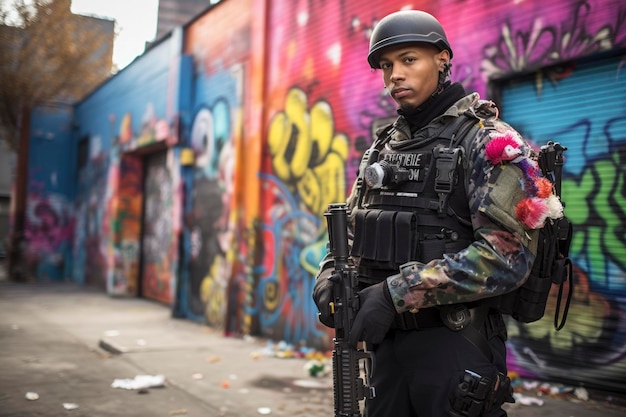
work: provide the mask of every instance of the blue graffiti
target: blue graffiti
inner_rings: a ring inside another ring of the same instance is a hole
[[[268,269],[264,271],[257,288],[254,307],[248,307],[247,313],[258,316],[262,328],[270,328],[281,333],[284,340],[295,343],[313,338],[324,338],[326,334],[317,323],[317,310],[311,297],[314,281],[312,274],[301,265],[310,255],[309,244],[313,235],[317,235],[320,227],[320,219],[308,212],[300,210],[297,201],[284,184],[274,176],[269,174],[260,174],[261,178],[274,189],[277,203],[267,223],[262,224],[262,233],[272,236],[273,248],[266,248],[266,253],[272,253],[276,255]],[[275,308],[268,309],[265,300],[268,293],[274,294],[277,298]],[[276,294],[276,289],[281,287],[282,280],[286,280],[286,290],[284,294]],[[277,327],[282,324],[282,329]]]

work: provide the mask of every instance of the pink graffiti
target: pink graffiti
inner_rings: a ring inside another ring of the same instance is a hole
[[[63,244],[67,244],[71,241],[73,233],[73,222],[68,219],[64,212],[64,208],[59,204],[54,204],[48,199],[39,199],[31,197],[32,204],[28,214],[25,236],[29,243],[29,251],[42,255],[56,253]]]

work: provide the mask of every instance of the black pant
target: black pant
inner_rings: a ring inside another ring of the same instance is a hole
[[[376,388],[376,397],[366,403],[366,417],[448,417],[452,406],[450,400],[466,369],[485,377],[494,378],[498,371],[506,376],[506,348],[503,336],[494,336],[489,342],[494,355],[494,363],[490,362],[483,353],[460,333],[452,331],[445,327],[437,327],[420,330],[410,330],[406,331],[392,330],[381,344],[375,348],[375,362],[370,384]],[[483,417],[506,417],[506,412],[497,406]]]

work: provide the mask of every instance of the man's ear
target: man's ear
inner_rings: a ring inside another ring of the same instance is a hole
[[[450,55],[448,50],[441,50],[436,56],[436,58],[439,64],[439,71],[441,72],[445,72],[447,68],[450,64]]]

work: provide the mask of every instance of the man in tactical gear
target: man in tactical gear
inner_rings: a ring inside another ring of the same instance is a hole
[[[367,417],[507,416],[501,404],[513,401],[506,365],[506,328],[501,314],[490,306],[490,299],[517,289],[526,279],[536,255],[537,232],[546,218],[556,216],[545,203],[549,196],[540,190],[534,153],[518,133],[499,118],[494,104],[450,81],[452,50],[441,24],[429,13],[409,9],[385,16],[373,29],[367,60],[372,69],[380,69],[387,90],[398,106],[398,119],[381,132],[363,158],[348,204],[350,211],[351,260],[358,270],[360,307],[350,333],[352,346],[363,340],[374,353],[375,363],[371,381],[377,395],[366,403]],[[313,295],[323,323],[332,328],[332,260],[327,256],[321,263]]]

